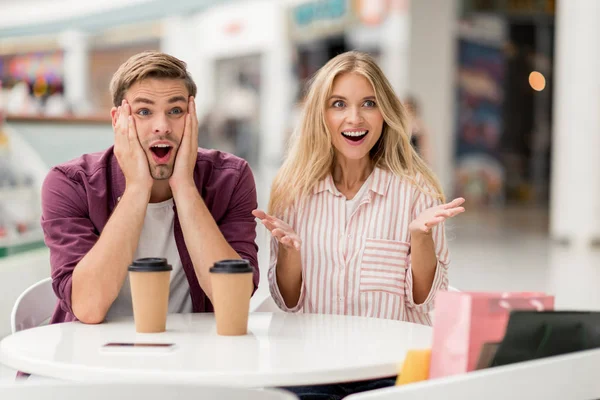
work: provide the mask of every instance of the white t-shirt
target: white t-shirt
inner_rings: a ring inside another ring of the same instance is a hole
[[[174,202],[172,198],[164,202],[148,204],[143,227],[134,259],[150,257],[159,257],[166,258],[173,268],[170,276],[169,313],[189,313],[193,312],[189,285],[178,252],[174,236]],[[117,298],[113,303],[107,314],[107,318],[122,316],[132,316],[133,312],[129,277],[128,275]]]
[[[366,192],[370,184],[370,180],[371,176],[370,175],[353,198],[349,200],[346,200],[346,223],[348,223],[351,217],[354,212],[358,207]]]

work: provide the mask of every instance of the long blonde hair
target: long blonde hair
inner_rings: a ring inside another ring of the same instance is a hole
[[[320,69],[311,80],[300,123],[294,132],[287,156],[273,182],[269,206],[269,214],[280,216],[297,200],[310,193],[318,183],[332,171],[334,160],[334,151],[331,135],[325,121],[325,112],[326,102],[331,94],[334,80],[338,75],[346,73],[357,73],[365,77],[372,85],[378,106],[384,120],[382,135],[369,154],[375,166],[390,171],[398,176],[406,177],[416,184],[416,177],[419,172],[424,179],[427,189],[417,185],[420,190],[427,192],[444,201],[444,197],[440,184],[430,169],[412,147],[408,130],[409,118],[407,112],[393,90],[388,80],[372,58],[364,53],[351,51],[336,56]]]

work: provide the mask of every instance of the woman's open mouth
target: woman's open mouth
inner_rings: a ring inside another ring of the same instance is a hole
[[[362,143],[368,134],[369,130],[347,130],[342,132],[342,135],[349,144],[354,145],[358,145]]]
[[[166,164],[169,162],[173,147],[167,144],[158,144],[150,147],[154,160],[158,164]]]

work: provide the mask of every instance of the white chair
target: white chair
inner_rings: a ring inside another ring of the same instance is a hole
[[[600,349],[596,349],[487,369],[459,375],[356,394],[346,397],[347,400],[390,400],[394,399],[410,400],[433,399],[458,400],[471,399],[502,400],[508,399],[517,400],[543,399],[548,400],[579,399],[584,400],[600,398],[600,380],[595,372],[600,364]]]
[[[0,399],[5,400],[36,400],[41,399],[84,400],[129,400],[137,398],[147,400],[228,400],[232,399],[259,400],[293,400],[298,398],[291,393],[279,390],[259,390],[239,388],[219,387],[211,387],[183,384],[159,384],[150,382],[136,383],[96,382],[90,383],[55,382],[57,383],[12,383],[0,384]]]
[[[13,307],[11,315],[11,329],[13,334],[19,331],[39,326],[44,323],[51,317],[57,303],[57,299],[53,290],[51,278],[46,278],[29,287],[17,299]]]

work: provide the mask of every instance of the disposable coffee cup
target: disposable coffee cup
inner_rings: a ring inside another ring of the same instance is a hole
[[[129,274],[134,318],[135,322],[136,332],[141,333],[153,333],[164,332],[166,329],[166,320],[167,316],[170,284],[170,275],[172,268],[165,258],[142,258],[134,261],[128,268]]]
[[[253,289],[253,269],[247,260],[223,260],[215,263],[210,269],[212,295],[212,300],[216,321],[217,332],[219,335],[230,336],[247,335],[247,330],[250,300]]]

